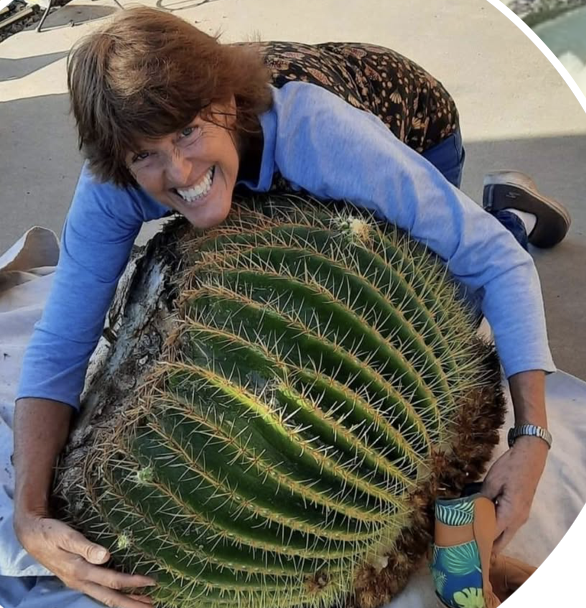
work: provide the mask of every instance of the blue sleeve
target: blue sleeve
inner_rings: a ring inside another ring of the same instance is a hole
[[[60,256],[53,283],[42,317],[36,325],[24,358],[17,398],[31,397],[51,399],[78,408],[80,395],[83,389],[89,359],[102,333],[105,317],[111,302],[119,279],[127,264],[132,246],[143,222],[162,217],[169,211],[140,190],[117,188],[111,184],[95,182],[88,169],[84,166],[63,228]]]
[[[493,330],[497,348],[506,376],[529,370],[555,371],[548,343],[540,283],[533,260],[518,244],[512,235],[493,217],[447,181],[435,167],[419,154],[398,140],[379,118],[353,107],[328,91],[307,83],[291,82],[275,93],[275,110],[277,117],[274,157],[276,166],[285,178],[319,198],[340,200],[345,199],[369,209],[409,232],[412,237],[425,244],[447,262],[449,269],[472,293],[477,292],[482,296],[482,310]]]

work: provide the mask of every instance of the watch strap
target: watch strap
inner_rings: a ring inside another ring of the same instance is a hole
[[[546,428],[531,424],[525,424],[510,428],[508,435],[508,443],[509,447],[512,447],[516,439],[521,436],[530,436],[537,437],[545,441],[550,449],[551,448],[553,440],[551,433]]]

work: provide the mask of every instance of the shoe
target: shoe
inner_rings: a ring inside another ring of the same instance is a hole
[[[571,216],[565,207],[560,203],[539,193],[535,184],[531,178],[523,173],[512,171],[505,172],[495,172],[487,174],[484,180],[483,203],[484,209],[490,212],[494,212],[506,209],[515,209],[534,214],[537,219],[536,225],[528,236],[529,243],[539,248],[550,248],[562,241],[569,229],[571,222]]]

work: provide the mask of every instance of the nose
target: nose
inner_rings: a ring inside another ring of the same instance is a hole
[[[167,174],[167,178],[171,185],[175,187],[185,187],[190,185],[188,182],[191,174],[192,168],[191,162],[184,155],[181,150],[175,150],[168,158],[167,166],[166,170]]]

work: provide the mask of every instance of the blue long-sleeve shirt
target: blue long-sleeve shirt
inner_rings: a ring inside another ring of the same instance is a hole
[[[397,139],[378,117],[355,108],[325,90],[308,83],[290,82],[280,89],[272,88],[274,107],[260,116],[264,145],[258,182],[239,181],[253,192],[268,192],[276,170],[291,183],[323,199],[346,199],[375,212],[404,229],[448,262],[450,271],[474,294],[481,296],[481,309],[491,324],[506,376],[533,369],[556,371],[548,345],[540,282],[532,259],[501,224],[450,183],[431,163]],[[139,189],[127,190],[95,181],[84,166],[64,227],[61,252],[53,287],[42,318],[36,326],[24,360],[18,397],[47,398],[78,407],[88,362],[101,334],[106,314],[142,223],[162,217],[170,211]]]

